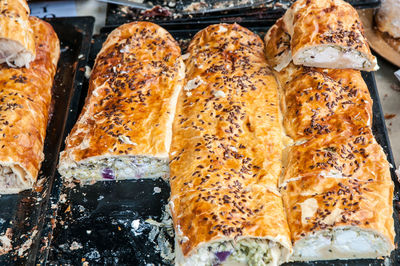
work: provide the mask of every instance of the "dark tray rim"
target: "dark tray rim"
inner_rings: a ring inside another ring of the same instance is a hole
[[[79,52],[76,64],[76,68],[71,88],[67,102],[68,108],[65,110],[62,133],[59,137],[59,143],[55,158],[53,158],[53,161],[55,168],[58,163],[59,153],[64,147],[64,141],[66,136],[71,129],[78,114],[77,106],[80,98],[83,81],[85,74],[85,67],[87,64],[91,43],[95,20],[94,16],[78,16],[76,17],[67,17],[45,18],[44,20],[50,23],[60,23],[65,22],[69,25],[76,26],[76,31],[83,35],[82,36]],[[51,233],[51,220],[54,214],[54,211],[51,207],[54,201],[58,201],[59,189],[57,169],[53,169],[55,170],[52,177],[52,183],[50,187],[49,197],[45,214],[45,219],[42,230],[38,233],[38,239],[42,241],[36,246],[35,257],[33,260],[38,265],[44,262],[48,252],[46,245],[48,243],[43,243],[43,239],[48,238]]]

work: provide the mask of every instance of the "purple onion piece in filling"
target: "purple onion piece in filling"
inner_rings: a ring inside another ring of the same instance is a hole
[[[216,251],[215,256],[218,258],[219,262],[223,262],[231,255],[231,251],[220,251],[222,252],[217,252]]]
[[[103,179],[114,180],[115,178],[115,176],[113,170],[109,168],[106,168],[102,170],[102,175]]]

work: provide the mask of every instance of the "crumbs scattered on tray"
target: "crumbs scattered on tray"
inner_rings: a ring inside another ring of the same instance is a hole
[[[69,46],[63,46],[60,48],[60,52],[63,53],[69,50]]]
[[[70,246],[69,249],[73,251],[73,250],[77,250],[83,248],[82,244],[79,243],[75,241],[73,241]]]
[[[67,195],[64,193],[63,193],[60,195],[59,202],[63,204],[64,203],[65,203],[67,199]]]
[[[173,224],[169,207],[170,206],[166,205],[162,214],[161,223],[148,218],[145,222],[151,225],[152,227],[148,237],[150,241],[156,245],[155,247],[158,252],[160,252],[160,256],[167,262],[172,263],[175,257],[174,248],[168,240],[168,238],[174,238],[174,233]]]
[[[0,236],[0,255],[3,255],[9,253],[12,249],[12,230],[11,228],[7,228],[6,232]]]
[[[28,238],[21,246],[17,251],[18,256],[21,257],[22,257],[27,250],[29,250],[33,242],[33,240],[36,236],[38,232],[39,231],[35,229],[32,233]]]
[[[85,70],[84,74],[86,79],[89,79],[91,74],[92,70],[88,65],[85,66]]]

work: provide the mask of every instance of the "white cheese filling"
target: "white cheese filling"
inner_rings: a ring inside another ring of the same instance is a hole
[[[167,160],[152,157],[124,156],[120,156],[118,157],[111,157],[89,160],[79,163],[76,165],[71,167],[62,173],[67,178],[73,177],[82,180],[123,180],[128,179],[157,178],[161,177],[163,178],[167,176],[169,172],[169,168]]]
[[[371,63],[363,54],[356,50],[352,49],[344,49],[339,46],[327,45],[323,45],[321,46],[309,47],[299,52],[294,56],[293,60],[295,64],[302,64],[306,66],[310,66],[326,68],[348,68],[363,69],[367,69],[371,68]]]
[[[184,259],[183,263],[176,263],[180,265],[190,266],[195,265],[202,265],[206,266],[213,265],[246,265],[255,266],[278,265],[280,264],[281,253],[283,253],[279,244],[263,239],[243,239],[236,242],[232,241],[216,242],[201,248],[193,255]]]
[[[294,246],[294,251],[290,260],[299,261],[325,260],[342,259],[367,258],[376,258],[376,257],[389,255],[391,249],[389,243],[382,237],[373,232],[364,230],[356,227],[350,228],[339,228],[331,230],[326,230],[322,232],[304,237],[303,239],[297,241]]]

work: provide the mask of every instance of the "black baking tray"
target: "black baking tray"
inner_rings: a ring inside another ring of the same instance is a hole
[[[24,191],[18,194],[0,196],[0,232],[2,239],[0,246],[3,254],[0,258],[0,265],[34,265],[42,239],[42,230],[46,221],[46,214],[51,191],[53,186],[58,154],[61,148],[63,132],[65,128],[70,106],[74,94],[78,96],[83,76],[78,69],[86,64],[94,20],[90,17],[82,17],[78,18],[60,18],[46,19],[53,27],[59,37],[61,46],[61,53],[52,91],[53,96],[51,112],[46,134],[44,150],[45,157],[40,170],[36,189]],[[4,233],[11,233],[11,249],[6,253],[6,243]]]
[[[252,8],[248,5],[243,5],[243,8],[224,11],[214,11],[208,10],[207,13],[201,14],[182,15],[178,13],[182,6],[186,6],[191,3],[197,1],[189,0],[177,0],[175,7],[167,7],[171,14],[170,16],[151,16],[144,15],[142,11],[137,9],[124,7],[124,6],[113,4],[108,4],[107,8],[106,25],[121,25],[121,24],[137,20],[147,20],[159,23],[171,23],[181,22],[179,23],[196,22],[213,21],[213,23],[224,22],[258,21],[269,22],[271,26],[274,21],[283,15],[289,5],[290,6],[295,0],[267,0],[263,7],[258,7]],[[360,9],[371,8],[375,8],[379,6],[381,2],[380,0],[345,0],[356,8]],[[151,0],[153,5],[167,6],[170,1],[160,0]],[[208,0],[207,2],[217,2],[214,0]]]
[[[86,262],[90,264],[109,265],[167,265],[171,264],[162,259],[159,252],[157,238],[153,241],[149,240],[153,227],[143,221],[150,218],[160,221],[170,193],[169,185],[159,178],[158,180],[131,180],[116,182],[98,182],[92,185],[84,186],[76,185],[72,189],[71,185],[62,187],[63,201],[58,204],[58,210],[47,262],[51,264],[67,264],[76,265]],[[373,132],[378,142],[383,148],[388,157],[388,161],[394,166],[394,162],[386,129],[382,110],[373,73],[362,72],[362,75],[369,89],[371,96],[374,101],[373,110]],[[400,265],[399,249],[395,249],[390,258],[373,260],[326,261],[306,263],[292,263],[287,265]],[[184,54],[188,42],[199,29],[206,27],[208,23],[200,23],[197,28],[188,29],[181,25],[180,30],[176,26],[162,25],[180,42]],[[102,28],[100,35],[95,36],[90,54],[89,65],[92,66],[96,55],[107,36],[113,27]],[[395,185],[395,217],[396,243],[399,243],[399,220],[398,216],[399,184],[392,167],[391,172]],[[263,36],[268,28],[267,25],[245,22],[240,24]],[[173,238],[166,236],[166,241],[173,246]],[[140,225],[135,228],[134,221],[140,221]],[[159,188],[159,193],[155,193],[154,187]]]

